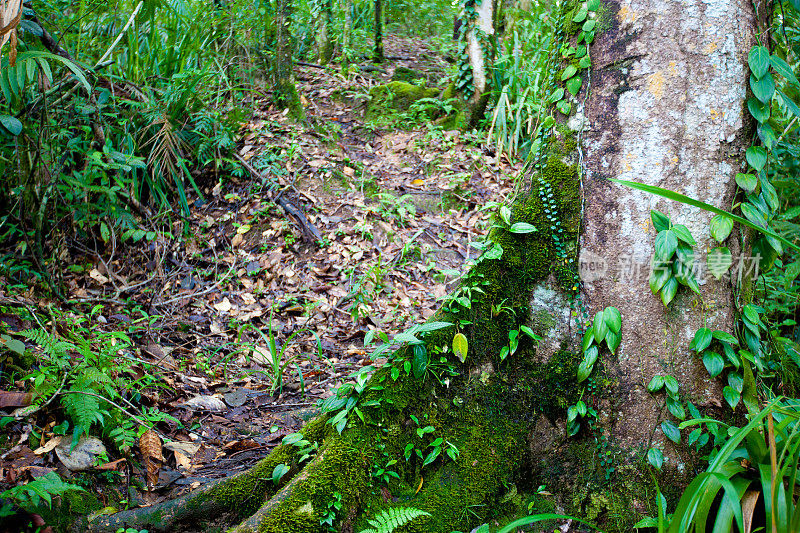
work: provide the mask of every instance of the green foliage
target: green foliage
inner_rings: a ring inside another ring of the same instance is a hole
[[[133,371],[129,373],[132,361],[126,354],[132,345],[131,339],[124,333],[120,332],[92,334],[83,327],[81,321],[67,322],[68,337],[57,337],[43,329],[26,330],[21,333],[41,350],[38,367],[25,377],[31,384],[31,392],[35,394],[34,405],[44,406],[58,399],[66,417],[65,427],[71,427],[74,440],[98,427],[121,451],[129,451],[137,437],[148,428],[143,426],[172,418],[154,408],[138,407],[128,399],[138,402],[144,389],[157,385],[157,378],[150,374],[139,380],[132,380]],[[129,409],[138,411],[137,415],[133,415],[120,404],[127,404]],[[138,415],[139,428],[130,417]]]
[[[0,494],[0,498],[6,498],[12,500],[23,509],[30,511],[34,511],[44,502],[49,509],[52,504],[52,498],[55,496],[60,496],[68,491],[84,491],[84,487],[70,483],[64,482],[56,472],[49,472],[25,484],[16,486],[6,490]],[[0,513],[0,517],[5,516]]]
[[[420,517],[430,516],[430,514],[415,508],[409,507],[392,507],[381,511],[373,519],[367,520],[371,528],[360,530],[360,533],[390,533]]]

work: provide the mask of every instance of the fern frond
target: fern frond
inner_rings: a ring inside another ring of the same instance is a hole
[[[375,518],[367,521],[373,528],[364,529],[359,533],[392,533],[397,529],[409,523],[419,517],[431,515],[427,512],[411,507],[398,507],[386,509],[377,514]]]
[[[79,393],[85,391],[76,390],[63,395],[61,402],[64,409],[76,428],[81,428],[86,434],[94,423],[102,423],[104,419],[103,413],[100,409],[99,402],[96,397]]]

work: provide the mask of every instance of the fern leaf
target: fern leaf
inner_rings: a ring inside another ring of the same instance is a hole
[[[378,513],[373,520],[368,520],[368,523],[372,528],[361,530],[360,533],[392,533],[398,528],[404,526],[419,517],[431,515],[427,512],[411,507],[398,507],[386,509]]]

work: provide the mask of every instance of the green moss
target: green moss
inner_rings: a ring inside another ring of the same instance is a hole
[[[600,6],[596,12],[596,23],[595,30],[597,36],[609,30],[613,26],[614,20],[614,16],[605,2],[601,2]]]
[[[401,66],[395,67],[392,77],[392,81],[399,81],[413,84],[416,81],[425,80],[425,75],[419,71],[407,67]]]
[[[408,110],[413,103],[423,98],[435,98],[439,96],[440,90],[436,88],[427,88],[400,81],[393,81],[388,84],[374,87],[370,91],[370,99],[365,114],[365,118],[369,119],[374,118],[386,113],[387,110],[396,110],[403,111]]]

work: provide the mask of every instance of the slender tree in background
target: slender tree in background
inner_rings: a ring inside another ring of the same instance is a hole
[[[377,63],[381,63],[385,61],[383,41],[383,0],[374,0],[374,36],[375,46],[373,58],[373,61]]]
[[[319,19],[319,30],[317,36],[318,58],[320,64],[327,65],[332,58],[334,49],[334,44],[331,33],[332,15],[332,0],[321,0]]]
[[[289,29],[289,22],[291,10],[291,0],[276,0],[275,28],[276,34],[274,71],[275,91],[275,102],[284,109],[288,108],[291,115],[297,119],[304,119],[304,112],[294,82],[291,35]]]
[[[665,418],[664,398],[646,392],[652,377],[669,374],[681,396],[703,407],[718,404],[719,391],[688,346],[697,327],[731,332],[734,312],[733,280],[705,277],[695,293],[682,286],[666,307],[647,285],[655,234],[650,209],[657,209],[692,233],[699,262],[710,245],[708,214],[615,185],[608,178],[629,179],[682,192],[721,208],[730,205],[750,125],[743,112],[748,79],[747,54],[754,41],[756,16],[748,0],[688,0],[666,4],[658,0],[608,0],[589,18],[585,4],[552,13],[561,26],[550,66],[546,99],[560,109],[544,112],[531,163],[514,203],[501,211],[481,259],[428,326],[413,329],[401,339],[405,342],[367,382],[358,381],[330,401],[331,411],[310,422],[302,432],[304,440],[321,446],[312,460],[300,464],[293,442],[285,442],[251,471],[165,504],[96,519],[89,531],[111,531],[133,525],[156,531],[173,530],[179,522],[228,519],[240,523],[233,531],[325,531],[319,521],[335,492],[341,495],[340,531],[360,530],[381,509],[414,508],[428,513],[414,530],[434,532],[467,531],[489,518],[487,509],[500,514],[526,512],[524,494],[546,484],[550,505],[602,521],[605,531],[633,531],[632,524],[651,507],[652,482],[641,455],[654,441],[669,449],[658,423]],[[693,457],[673,448],[666,471],[671,490],[679,490]],[[400,502],[384,496],[374,465],[384,465],[391,459],[400,479],[392,486]],[[584,71],[561,59],[561,46],[582,56],[576,36],[593,43]],[[608,308],[599,324],[590,319]],[[528,332],[542,338],[536,345]]]

